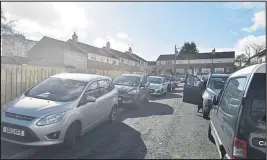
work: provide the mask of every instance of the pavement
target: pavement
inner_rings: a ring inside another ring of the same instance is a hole
[[[188,104],[182,102],[182,92],[183,86],[179,85],[175,90],[162,97],[151,97],[149,103],[144,104],[138,109],[121,109],[118,113],[115,122],[111,124],[103,124],[93,130],[84,136],[79,138],[77,144],[71,149],[64,149],[61,145],[45,147],[27,147],[13,144],[1,141],[1,159],[16,159],[20,158],[35,159],[42,159],[46,158],[61,159],[65,158],[70,159],[79,158],[83,159],[94,158],[119,159],[123,158],[140,159],[159,159],[163,158],[174,159],[212,159],[219,158],[215,145],[210,142],[207,137],[208,125],[208,120],[206,120],[201,117],[201,113],[196,113],[197,106]]]

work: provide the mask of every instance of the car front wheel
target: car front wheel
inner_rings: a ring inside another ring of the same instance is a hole
[[[76,125],[74,122],[68,129],[65,136],[64,141],[64,146],[68,148],[70,148],[74,146],[76,142],[76,137],[77,137],[76,133],[77,133],[76,129]]]

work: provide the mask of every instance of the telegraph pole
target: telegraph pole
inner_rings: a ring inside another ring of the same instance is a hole
[[[175,44],[175,48],[174,59],[174,70],[175,74],[173,75],[177,76],[176,69],[176,57],[178,54],[178,52]]]

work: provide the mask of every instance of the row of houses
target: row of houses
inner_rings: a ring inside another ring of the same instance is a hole
[[[56,67],[83,68],[93,68],[107,70],[123,70],[128,71],[134,73],[145,73],[147,70],[147,61],[132,52],[132,48],[130,46],[127,52],[123,52],[112,49],[108,41],[105,47],[100,48],[80,42],[78,41],[78,37],[75,32],[70,40],[64,41],[59,40],[44,36],[40,41],[36,42],[36,44],[27,51],[27,56],[22,56],[11,50],[12,43],[7,43],[8,41],[3,40],[3,57],[1,57],[1,62],[6,63],[13,61],[18,63],[23,62],[30,65],[34,65]]]
[[[254,55],[248,59],[248,61],[245,66],[249,66],[250,65],[262,63],[266,62],[266,49],[263,50],[257,54]]]
[[[152,61],[148,62],[148,66],[149,74],[175,73],[179,75],[188,74],[200,75],[212,73],[232,73],[234,70],[235,53],[234,51],[228,52],[216,52],[215,49],[211,51],[213,52],[201,53],[183,53],[176,55],[175,59],[175,54],[161,55],[160,55],[156,61]],[[176,58],[176,62],[175,64],[175,60]]]
[[[201,74],[218,73],[231,73],[234,71],[235,53],[234,51],[226,52],[216,52],[215,48],[211,52],[203,53],[183,53],[176,55],[172,54],[160,55],[156,61],[147,61],[133,52],[131,46],[127,51],[123,52],[112,49],[109,41],[101,48],[86,44],[78,41],[78,36],[75,32],[70,39],[66,41],[59,40],[45,36],[38,42],[25,39],[23,36],[13,39],[9,36],[3,39],[3,53],[1,59],[1,63],[25,64],[55,67],[84,68],[92,68],[106,70],[124,70],[132,73],[161,74],[167,73],[170,74],[193,74],[197,75]],[[259,61],[266,57],[266,49],[264,53],[250,58],[251,63],[254,63],[255,59]]]

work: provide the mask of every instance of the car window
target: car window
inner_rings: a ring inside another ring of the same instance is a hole
[[[130,86],[134,87],[139,86],[141,79],[141,77],[137,76],[133,76],[124,75],[117,77],[114,81],[114,85],[119,85]]]
[[[186,84],[187,85],[198,87],[200,82],[200,81],[197,77],[189,75],[188,75],[187,79]]]
[[[250,115],[253,120],[257,121],[261,120],[266,122],[266,118],[264,119],[263,119],[266,114],[266,74],[262,73],[255,73],[251,82],[248,92],[252,93],[249,95],[252,100],[251,105]]]
[[[108,85],[108,91],[112,91],[115,87],[112,81],[108,80],[107,79]]]
[[[82,93],[87,84],[87,82],[78,81],[74,80],[59,78],[51,77],[47,79],[38,84],[27,92],[26,91],[25,96],[41,99],[49,100],[53,101],[64,102],[72,101],[78,98]]]
[[[246,79],[245,77],[240,77],[242,78],[236,78],[229,80],[229,81],[223,94],[223,96],[221,102],[219,106],[223,112],[225,112],[231,115],[236,116],[238,113],[241,102],[243,97],[245,85]]]
[[[98,85],[98,81],[94,81],[96,82],[92,82],[88,87],[84,95],[88,95],[92,96],[96,98],[100,97],[101,93],[100,95],[100,91]]]

